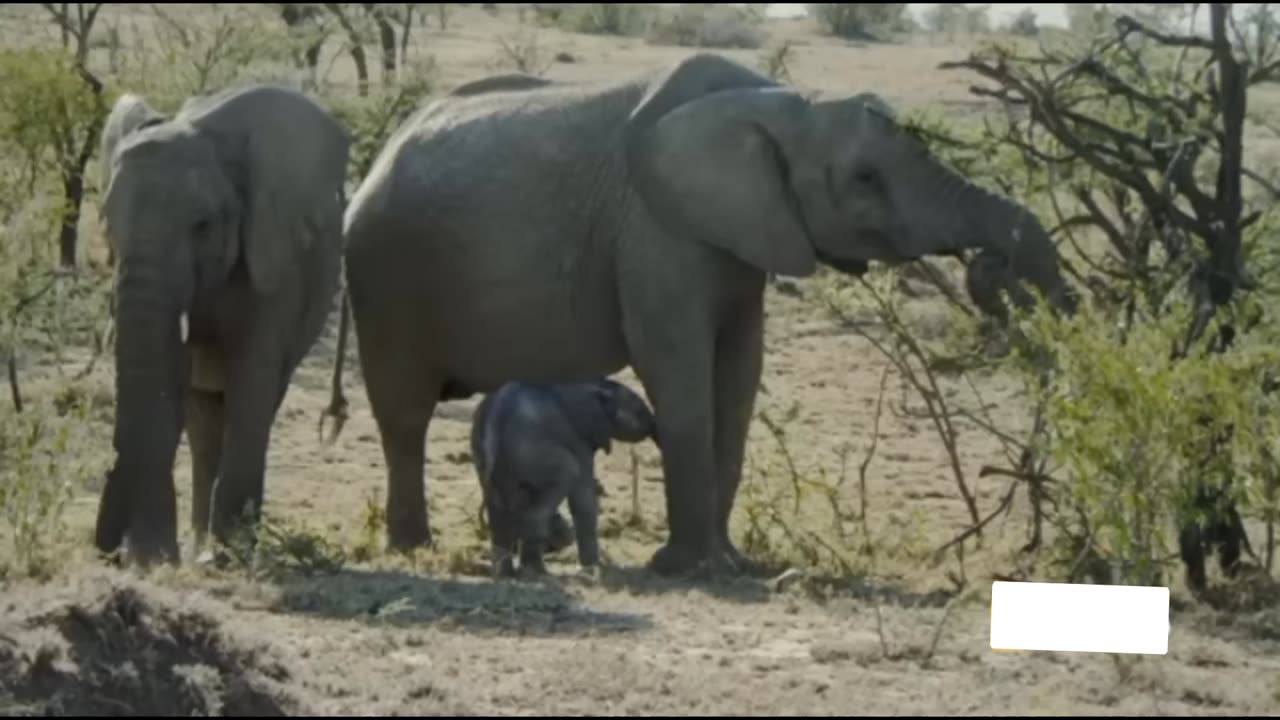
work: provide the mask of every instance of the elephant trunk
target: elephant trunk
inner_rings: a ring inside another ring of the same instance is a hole
[[[981,248],[1003,260],[1017,279],[1028,281],[1038,288],[1052,306],[1066,313],[1075,312],[1076,300],[1061,274],[1058,252],[1049,235],[1034,214],[1016,202],[992,192],[939,165],[929,167],[928,175],[915,185],[924,196],[916,207],[937,205],[938,211],[917,214],[912,221],[917,226],[913,229],[926,244],[956,251],[973,248]]]
[[[108,478],[99,515],[98,547],[107,553],[120,544],[127,529],[130,535],[130,550],[143,562],[170,553],[176,561],[176,512],[172,470],[183,426],[184,395],[190,376],[190,356],[180,327],[185,309],[177,294],[154,290],[167,284],[163,276],[146,278],[135,268],[124,266],[117,292],[116,394],[117,398],[113,442],[117,457]]]

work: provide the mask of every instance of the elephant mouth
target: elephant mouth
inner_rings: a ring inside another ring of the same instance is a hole
[[[869,271],[869,262],[865,260],[839,257],[820,251],[816,253],[820,262],[844,274],[855,276],[861,276],[865,274]]]

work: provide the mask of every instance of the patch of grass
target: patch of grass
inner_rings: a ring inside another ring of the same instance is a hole
[[[264,513],[259,523],[251,529],[244,530],[232,540],[227,549],[236,565],[254,578],[278,578],[287,574],[300,574],[305,577],[335,574],[342,571],[348,559],[347,551],[340,545],[329,540],[324,533],[312,529],[304,524],[289,522]]]
[[[77,451],[77,446],[87,445],[93,405],[82,400],[74,400],[59,412],[45,404],[33,404],[22,413],[0,412],[0,536],[5,537],[8,552],[0,551],[0,576],[13,574],[42,579],[49,579],[60,569],[62,557],[61,546],[67,537],[66,510],[94,466],[94,453]]]

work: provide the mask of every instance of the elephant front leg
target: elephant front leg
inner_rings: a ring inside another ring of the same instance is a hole
[[[222,393],[193,390],[188,402],[186,426],[192,460],[192,482],[191,519],[195,540],[195,550],[198,555],[206,540],[210,527],[210,510],[214,485],[219,469],[222,452],[224,418]]]
[[[651,557],[650,566],[658,575],[681,575],[697,569],[715,558],[712,550],[717,544],[717,513],[715,449],[713,439],[712,357],[709,334],[691,331],[680,337],[648,345],[637,353],[636,371],[654,405],[663,470],[669,531],[668,542]]]
[[[568,500],[577,542],[579,563],[582,568],[587,569],[597,566],[599,562],[598,523],[599,503],[595,478],[589,476],[578,482],[569,495]]]
[[[223,440],[220,472],[212,493],[211,526],[215,540],[225,546],[245,524],[255,525],[260,519],[264,500],[266,461],[271,428],[287,389],[288,373],[284,372],[283,352],[268,342],[247,345],[237,352],[229,374],[225,399]]]
[[[762,301],[738,315],[734,322],[722,328],[716,352],[715,391],[715,434],[717,485],[716,530],[719,550],[730,565],[742,572],[755,573],[762,569],[737,550],[730,537],[730,519],[741,480],[747,439],[763,365],[763,312]]]

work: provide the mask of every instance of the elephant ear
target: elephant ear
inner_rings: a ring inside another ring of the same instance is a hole
[[[633,113],[625,129],[628,172],[632,184],[656,220],[672,231],[695,236],[766,272],[794,276],[809,276],[816,268],[816,255],[792,190],[795,182],[812,182],[812,170],[802,164],[803,137],[809,116],[809,103],[804,97],[723,58],[700,55],[681,63],[658,81]]]
[[[255,290],[268,295],[279,289],[288,273],[296,269],[297,255],[310,249],[317,242],[341,244],[342,192],[351,144],[349,134],[329,112],[301,93],[289,89],[258,84],[187,103],[182,112],[192,124],[216,138],[228,172],[244,198],[241,231],[242,249]]]
[[[607,453],[611,452],[612,420],[607,403],[610,397],[593,383],[581,383],[560,386],[555,390],[570,423],[578,435],[594,449],[601,449]]]
[[[126,92],[119,96],[104,122],[100,142],[100,166],[101,170],[99,190],[99,198],[105,198],[113,175],[115,153],[125,139],[136,132],[161,123],[169,119],[165,115],[153,109],[143,96]]]

